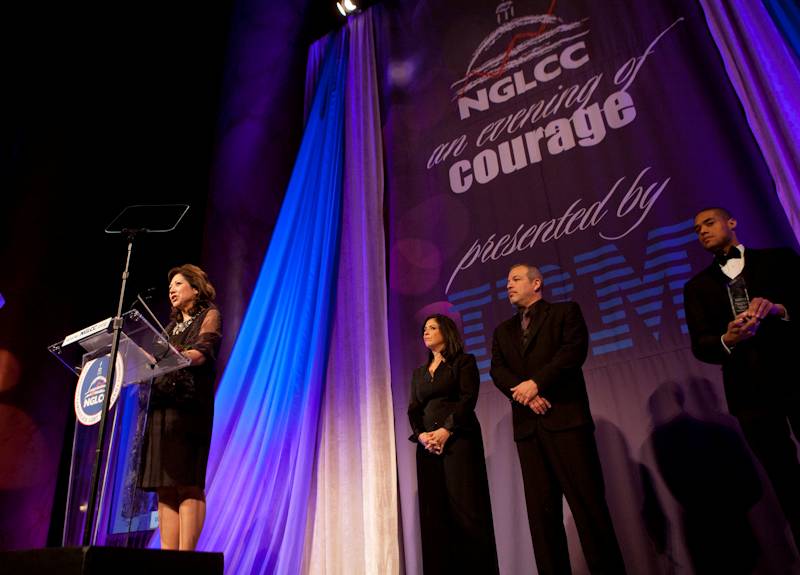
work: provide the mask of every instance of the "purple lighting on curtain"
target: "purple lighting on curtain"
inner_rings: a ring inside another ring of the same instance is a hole
[[[344,78],[347,64],[346,34],[329,47],[300,150],[262,269],[216,397],[216,411],[207,485],[208,515],[198,549],[224,552],[227,574],[294,574],[299,571],[302,558],[309,495],[314,462],[321,397],[324,386],[333,297],[337,272],[341,216]]]
[[[795,55],[800,59],[800,8],[795,0],[764,0],[765,5],[777,27],[779,28],[785,40],[792,48]]]
[[[399,572],[400,562],[398,531],[396,459],[390,379],[386,284],[383,151],[373,24],[370,11],[348,18],[349,48],[345,111],[345,150],[341,242],[335,306],[325,390],[320,419],[314,494],[311,500],[306,545],[306,559],[302,573],[330,573],[391,575]],[[312,92],[317,79],[322,46],[332,42],[333,35],[310,47],[306,92]]]
[[[729,77],[745,110],[748,122],[756,138],[775,182],[777,194],[796,238],[800,242],[800,73],[797,56],[784,38],[762,2],[749,0],[730,0],[723,2],[700,0],[711,32],[720,51]],[[784,27],[791,22],[783,22]]]

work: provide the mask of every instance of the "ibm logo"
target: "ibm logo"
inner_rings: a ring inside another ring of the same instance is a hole
[[[541,264],[540,270],[544,276],[545,298],[551,301],[571,300],[576,281],[589,281],[595,297],[591,302],[581,300],[581,306],[587,316],[593,303],[600,317],[600,325],[590,325],[590,355],[599,356],[634,347],[635,343],[631,335],[632,321],[640,320],[655,340],[659,341],[661,328],[669,322],[676,322],[682,334],[687,334],[682,288],[693,272],[684,246],[696,241],[692,219],[648,231],[643,269],[636,271],[615,244],[610,243],[591,251],[575,255],[569,269],[553,264]],[[450,294],[447,299],[462,316],[466,351],[476,356],[481,374],[481,381],[490,381],[491,333],[494,326],[484,324],[484,311],[496,301],[507,302],[505,278]]]

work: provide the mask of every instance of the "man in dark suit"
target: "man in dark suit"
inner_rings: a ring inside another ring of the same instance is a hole
[[[739,243],[735,230],[738,223],[725,208],[708,208],[697,213],[694,228],[703,247],[716,256],[713,263],[690,280],[684,287],[684,303],[693,353],[700,361],[722,365],[723,382],[729,410],[738,420],[748,443],[767,473],[791,528],[796,545],[800,550],[800,465],[791,432],[800,433],[800,379],[798,375],[797,355],[800,351],[800,259],[792,249],[747,249]]]
[[[509,272],[507,289],[510,302],[519,309],[519,313],[496,328],[493,337],[491,373],[494,383],[512,402],[513,429],[522,471],[528,518],[539,575],[568,575],[571,569],[562,512],[562,497],[566,497],[574,518],[588,566],[593,574],[622,574],[625,569],[605,498],[605,490],[582,368],[588,349],[588,332],[579,306],[575,302],[550,303],[542,299],[543,278],[538,269],[530,264],[514,265]]]

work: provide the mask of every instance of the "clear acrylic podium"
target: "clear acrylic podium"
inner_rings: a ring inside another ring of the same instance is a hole
[[[165,335],[155,328],[135,309],[124,314],[110,407],[106,419],[107,431],[101,454],[102,462],[98,501],[90,544],[120,547],[143,547],[157,525],[155,494],[139,491],[137,484],[143,437],[146,424],[151,384],[154,378],[189,365],[190,361],[169,344]],[[104,396],[108,391],[106,380],[112,337],[112,317],[68,336],[48,348],[65,366],[79,376],[74,399],[76,418],[62,545],[66,547],[81,546],[87,511],[92,471],[98,438],[98,427]]]

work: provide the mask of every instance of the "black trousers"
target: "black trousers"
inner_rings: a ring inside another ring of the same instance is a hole
[[[800,438],[800,405],[787,404],[783,412],[753,416],[739,416],[738,418],[746,440],[766,471],[790,527],[796,547],[800,553],[800,462],[798,462],[797,447],[791,433]]]
[[[491,575],[498,573],[498,566],[489,492],[482,441],[479,431],[476,437],[453,436],[448,442],[442,455],[430,454],[419,444],[416,454],[423,565],[425,575],[477,573]]]
[[[533,436],[517,442],[517,446],[522,472],[528,517],[536,563],[540,575],[570,575],[571,571],[566,534],[563,522],[563,496],[567,500],[574,519],[587,563],[592,574],[620,575],[625,573],[625,568],[605,498],[605,488],[593,428],[586,426],[560,431],[548,431],[539,425]]]

